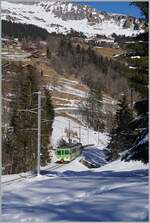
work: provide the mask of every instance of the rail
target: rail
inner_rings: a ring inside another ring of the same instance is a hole
[[[12,182],[19,181],[21,181],[23,179],[32,178],[36,176],[36,174],[35,173],[31,173],[27,175],[21,175],[21,174],[16,178],[10,180],[2,181],[2,185],[6,185]],[[57,164],[57,165],[49,167],[44,169],[43,171],[52,170],[58,169],[60,167],[66,164]]]
[[[86,148],[94,146],[94,144],[86,144],[88,145],[83,145],[83,148]]]

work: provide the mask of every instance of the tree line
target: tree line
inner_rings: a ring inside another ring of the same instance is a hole
[[[49,34],[46,30],[46,29],[41,28],[37,26],[29,24],[24,24],[12,22],[10,21],[2,20],[2,36],[8,36],[14,38],[19,38],[17,39],[21,40],[25,38],[29,38],[35,40],[37,39],[46,40]]]

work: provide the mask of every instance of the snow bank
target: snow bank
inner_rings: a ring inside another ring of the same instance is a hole
[[[111,162],[108,164],[102,167],[96,169],[96,171],[110,171],[108,170],[116,172],[128,171],[141,170],[148,169],[148,165],[143,164],[141,161],[132,161],[128,162],[122,161],[119,159],[118,160]]]
[[[85,171],[89,170],[88,167],[87,167],[80,162],[81,158],[82,157],[78,157],[78,158],[74,160],[70,163],[66,164],[58,169],[58,172],[62,172],[60,173],[67,171],[72,171],[76,172]]]
[[[86,164],[92,167],[100,167],[108,163],[106,159],[106,155],[104,151],[104,150],[99,149],[99,148],[94,147],[90,147],[92,148],[84,149],[82,153],[82,158],[83,162],[88,163]]]

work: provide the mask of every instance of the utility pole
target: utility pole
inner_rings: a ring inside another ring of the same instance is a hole
[[[131,87],[131,109],[133,109],[133,89]]]
[[[37,176],[41,175],[40,174],[40,160],[41,146],[41,91],[38,91],[37,95],[38,93],[38,147],[37,162]]]
[[[2,137],[0,137],[0,168],[2,171]],[[1,99],[2,95],[2,75],[0,75],[0,97],[1,95],[0,100],[0,104],[2,105],[2,97]],[[0,124],[2,127],[2,107],[1,105],[0,108]],[[0,187],[0,203],[2,203],[2,198],[3,192],[2,194],[2,190],[1,188],[3,187]],[[1,218],[2,214],[2,209],[0,206],[0,222],[2,222],[2,216]],[[2,67],[1,69],[2,65],[1,60],[0,61],[0,71],[2,71]],[[0,127],[0,135],[2,135],[2,130]],[[1,182],[1,170],[0,172],[0,184]],[[1,29],[0,31],[0,37],[1,35]]]
[[[81,143],[81,126],[79,124],[79,143]]]
[[[87,128],[87,137],[88,141],[87,139],[89,145],[89,128]]]
[[[98,146],[99,144],[99,125],[98,127]]]
[[[68,138],[69,144],[70,142],[70,119],[69,121],[69,127]]]

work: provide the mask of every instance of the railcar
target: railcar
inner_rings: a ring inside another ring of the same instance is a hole
[[[64,162],[69,162],[73,160],[81,154],[82,148],[82,144],[80,143],[77,144],[72,146],[73,145],[69,146],[62,146],[57,148],[56,150],[56,154],[57,162],[63,163]]]

